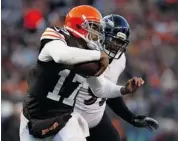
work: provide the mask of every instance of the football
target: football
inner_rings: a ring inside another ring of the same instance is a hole
[[[91,61],[93,62],[88,62],[77,64],[75,67],[75,71],[79,74],[83,76],[93,76],[99,71],[100,67],[100,65],[98,61]]]

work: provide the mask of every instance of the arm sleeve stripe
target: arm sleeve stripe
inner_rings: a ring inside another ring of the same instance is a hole
[[[43,34],[47,32],[50,33],[56,34],[63,38],[64,39],[65,39],[63,35],[55,31],[47,30],[43,33]]]
[[[60,36],[53,34],[48,33],[50,34],[46,33],[45,33],[42,35],[42,37],[47,36],[51,36],[57,38],[59,38],[60,40]]]
[[[49,28],[47,28],[42,35],[40,39],[40,40],[45,39],[59,39],[65,42],[66,44],[65,37],[63,35],[57,32],[53,29]]]
[[[54,37],[50,35],[51,36],[46,35],[44,36],[43,36],[39,39],[42,41],[44,39],[49,39],[56,40],[60,40],[64,42],[66,44],[67,44],[65,40],[61,38],[57,37]]]
[[[60,40],[60,39],[55,37],[49,36],[43,36],[39,39],[41,40],[45,39],[56,40]],[[63,41],[62,39],[61,41]]]

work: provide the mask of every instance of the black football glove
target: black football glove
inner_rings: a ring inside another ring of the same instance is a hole
[[[150,131],[157,130],[159,127],[158,121],[150,117],[148,117],[141,115],[139,115],[135,117],[132,122],[133,122],[132,125],[136,127],[146,128],[150,130]]]

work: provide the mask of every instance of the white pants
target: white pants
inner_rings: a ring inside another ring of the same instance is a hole
[[[106,107],[106,103],[105,103],[101,106],[99,108],[99,106],[95,104],[87,106],[86,105],[80,106],[82,105],[77,105],[77,102],[74,111],[75,109],[75,113],[76,112],[79,114],[87,121],[89,128],[92,128],[98,125],[100,122],[102,118]],[[86,109],[82,109],[83,107],[87,107]],[[99,104],[98,102],[97,104]]]
[[[29,130],[27,125],[28,121],[28,118],[27,120],[21,112],[20,132],[20,141],[86,141],[86,137],[89,136],[89,130],[87,122],[78,114],[76,113],[72,113],[72,116],[66,124],[56,135],[52,136],[42,139],[36,138],[29,134]]]
[[[75,106],[75,111],[77,112],[87,121],[89,128],[92,128],[98,125],[100,122],[103,116],[104,112],[105,109],[102,110],[97,112],[98,113],[89,113],[86,111],[84,111],[80,109],[77,109]]]

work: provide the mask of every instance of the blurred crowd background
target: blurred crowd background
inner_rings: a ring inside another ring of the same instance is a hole
[[[160,124],[160,128],[155,133],[144,129],[138,129],[130,125],[115,115],[109,110],[113,123],[118,130],[123,141],[178,141],[178,62],[178,0],[2,0],[1,39],[2,43],[1,52],[2,67],[1,68],[1,86],[2,88],[1,93],[2,99],[1,112],[1,129],[2,141],[19,141],[19,135],[18,133],[20,120],[19,115],[21,111],[23,99],[27,89],[26,80],[26,75],[29,70],[35,63],[39,45],[39,39],[42,32],[48,25],[63,25],[64,19],[67,12],[74,6],[84,4],[89,4],[99,9],[103,15],[114,13],[124,16],[130,24],[131,28],[131,42],[126,53],[127,57],[127,66],[125,71],[120,78],[118,83],[123,84],[130,78],[133,76],[142,76],[146,82],[145,86],[135,94],[130,96],[126,96],[125,100],[130,110],[137,114],[145,114],[156,118]]]

